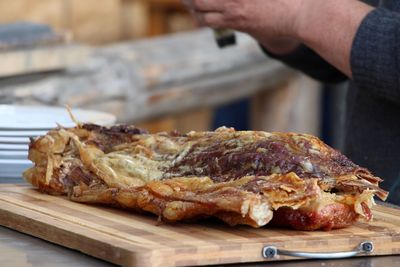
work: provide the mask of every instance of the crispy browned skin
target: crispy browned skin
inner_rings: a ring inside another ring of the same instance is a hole
[[[369,171],[356,165],[337,151],[327,146],[314,136],[289,133],[241,132],[223,128],[213,132],[192,132],[187,134],[169,133],[149,134],[132,126],[117,126],[106,128],[90,124],[84,124],[72,129],[57,129],[44,136],[32,141],[28,156],[36,165],[24,173],[25,178],[44,192],[52,194],[68,194],[71,200],[86,203],[98,203],[151,212],[168,221],[191,220],[204,217],[215,216],[231,225],[244,224],[259,228],[271,221],[275,224],[303,230],[330,229],[349,226],[360,217],[371,219],[369,207],[373,204],[372,196],[377,195],[384,200],[388,194],[377,186],[381,179],[372,175]]]

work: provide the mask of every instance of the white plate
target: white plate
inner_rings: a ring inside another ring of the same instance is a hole
[[[0,136],[0,144],[28,144],[30,143],[30,139],[27,137],[4,137]]]
[[[4,150],[0,150],[0,159],[22,159],[26,160],[28,157],[28,151],[16,151]]]
[[[29,147],[28,144],[0,144],[0,150],[11,150],[16,151],[14,150],[21,151],[28,151]]]
[[[23,160],[17,159],[0,159],[0,164],[7,165],[32,165],[32,162],[30,160],[24,159]]]
[[[55,107],[35,106],[0,105],[0,129],[4,131],[5,130],[29,129],[34,130],[46,130],[51,129],[57,126],[57,123],[65,127],[74,127],[75,123],[70,118],[66,108]],[[73,109],[72,112],[75,117],[79,122],[100,124],[101,125],[109,125],[114,124],[116,120],[115,116],[107,113],[101,112],[78,109]]]
[[[6,160],[0,159],[0,178],[21,178],[24,171],[33,166],[33,163],[27,160]]]
[[[35,137],[39,136],[46,135],[48,131],[47,130],[43,131],[30,131],[20,130],[14,131],[0,130],[0,137]]]

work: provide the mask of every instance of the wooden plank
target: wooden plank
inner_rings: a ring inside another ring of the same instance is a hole
[[[15,0],[11,1],[0,1],[0,23],[5,23],[17,21],[30,21],[44,23],[48,24],[57,29],[65,29],[65,19],[66,13],[64,7],[64,2],[67,0],[42,0],[38,1],[22,0]]]
[[[169,24],[174,17],[178,14],[184,15],[189,18],[188,10],[184,6],[180,0],[147,0],[147,4],[149,8],[149,13],[148,22],[150,33],[149,31],[150,36],[155,36],[168,33],[172,30]],[[193,23],[190,23],[188,28],[193,28]]]
[[[67,69],[65,72],[42,76],[29,83],[20,83],[17,79],[9,84],[1,84],[0,97],[16,104],[61,105],[68,104],[73,107],[93,108],[116,114],[120,122],[136,122],[147,119],[173,114],[191,109],[210,107],[230,102],[275,87],[289,79],[293,71],[276,61],[269,59],[263,54],[255,41],[243,34],[238,34],[238,45],[227,49],[221,50],[216,46],[212,32],[208,30],[201,30],[153,39],[114,45],[106,48],[95,49],[89,58],[81,64]]]
[[[149,36],[157,36],[166,33],[168,28],[167,25],[167,14],[164,9],[160,6],[150,6],[150,11],[148,23],[149,25]]]
[[[75,40],[91,44],[103,44],[117,41],[121,39],[121,21],[120,17],[121,9],[121,0],[108,0],[99,2],[95,0],[87,0],[83,1],[77,0],[42,0],[38,1],[24,0],[13,0],[11,1],[0,1],[0,23],[4,23],[18,21],[28,21],[44,23],[58,30],[72,32]]]
[[[74,37],[81,42],[92,44],[102,44],[109,43],[121,40],[121,21],[120,17],[121,13],[121,7],[120,0],[110,0],[104,1],[90,0],[80,1],[82,0],[68,0],[66,3],[69,12],[68,17],[69,22],[68,26],[74,34]]]
[[[50,27],[44,24],[40,24],[28,22],[16,22],[12,23],[0,25],[0,51],[4,51],[16,49],[21,49],[29,47],[29,48],[46,45],[57,45],[64,44],[67,40],[67,35],[62,34],[54,32]]]
[[[2,64],[0,66],[0,77],[4,77],[22,74],[27,74],[48,71],[64,69],[72,65],[79,64],[87,58],[89,54],[89,49],[82,45],[72,45],[55,45],[43,46],[35,48],[4,51],[0,52],[0,56],[2,60]]]
[[[303,75],[293,75],[295,76],[284,84],[275,88],[270,88],[270,90],[264,90],[252,98],[252,129],[265,131],[298,132],[311,134],[319,136],[320,132],[319,125],[320,117],[320,84]]]
[[[180,0],[149,0],[147,1],[153,5],[159,5],[163,6],[167,8],[171,8],[179,10],[185,10],[184,6]]]
[[[152,133],[161,132],[165,131],[168,132],[176,130],[182,133],[186,133],[192,131],[206,131],[211,130],[212,115],[212,109],[203,108],[202,109],[190,110],[183,113],[177,114],[174,116],[166,116],[159,119],[150,120],[136,125],[137,127],[145,129]]]
[[[190,224],[181,223],[156,225],[156,216],[135,213],[109,208],[71,202],[64,198],[42,194],[27,185],[0,185],[0,225],[8,227],[85,253],[123,266],[177,266],[236,263],[265,261],[261,256],[262,246],[271,245],[290,250],[301,250],[313,252],[320,252],[350,250],[363,241],[373,241],[375,245],[374,255],[400,254],[400,210],[378,205],[374,210],[375,220],[370,223],[359,222],[351,227],[342,230],[308,232],[268,228],[255,229],[243,226],[229,227],[220,222],[206,221]],[[292,258],[281,257],[274,260],[287,260]]]
[[[121,14],[120,18],[121,20],[121,29],[122,39],[126,40],[133,39],[142,38],[149,35],[149,27],[148,23],[149,9],[149,4],[147,0],[120,0],[121,8],[120,7]]]
[[[192,110],[181,114],[177,114],[174,118],[176,122],[176,126],[175,129],[182,133],[186,133],[192,131],[207,131],[211,130],[212,124],[213,113],[211,109],[204,108],[202,109]]]

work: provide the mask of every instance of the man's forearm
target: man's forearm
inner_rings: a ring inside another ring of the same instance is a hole
[[[357,0],[303,0],[304,8],[297,21],[297,32],[299,40],[314,50],[326,60],[351,78],[352,76],[350,61],[351,50],[354,38],[361,23],[367,14],[374,8]]]
[[[304,43],[315,51],[327,61],[351,78],[350,54],[354,38],[361,23],[365,17],[373,8],[357,0],[254,0],[250,1],[246,0],[183,0],[201,25],[217,28],[229,28],[248,33],[262,43],[264,47],[276,54],[283,55],[292,52],[300,43]]]

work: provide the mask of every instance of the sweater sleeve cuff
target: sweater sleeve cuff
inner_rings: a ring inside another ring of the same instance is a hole
[[[329,83],[338,83],[347,80],[346,76],[324,60],[316,53],[308,47],[302,44],[292,52],[288,54],[284,55],[277,55],[272,53],[263,47],[261,47],[265,54],[266,54],[272,58],[277,59],[285,63],[291,67],[299,70],[313,78],[322,82]]]
[[[354,81],[357,86],[363,90],[367,90],[371,93],[384,97],[391,100],[400,101],[399,80],[399,74],[400,54],[398,50],[400,42],[399,38],[400,20],[400,15],[384,8],[376,8],[367,15],[362,22],[357,32],[352,46],[351,57],[351,67]]]
[[[264,53],[270,57],[276,59],[280,60],[284,62],[295,62],[303,60],[307,58],[312,52],[308,47],[302,44],[298,46],[295,50],[288,54],[282,55],[278,55],[273,53],[269,51],[260,44],[260,46]]]

